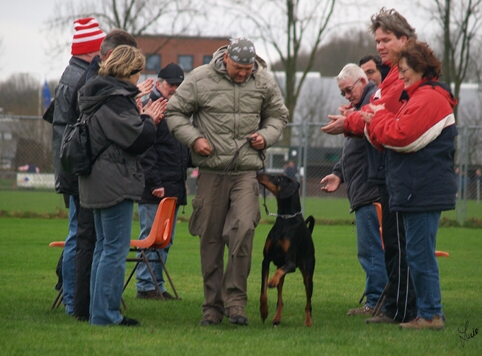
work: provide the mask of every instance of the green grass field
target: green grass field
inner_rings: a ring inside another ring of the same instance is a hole
[[[62,196],[51,191],[37,191],[33,190],[29,191],[22,190],[18,191],[4,191],[0,190],[0,216],[18,217],[63,218],[67,217],[67,210],[65,209]],[[310,197],[306,198],[305,211],[305,215],[313,215],[319,224],[329,225],[332,224],[351,224],[354,220],[354,214],[349,213],[349,203],[347,199],[331,198],[327,195],[327,198],[316,198]],[[478,205],[475,200],[467,200],[467,221],[466,226],[482,228],[482,204]],[[457,226],[457,210],[447,211],[442,213],[442,226]],[[193,196],[189,196],[189,202],[184,209],[184,214],[180,211],[179,218],[182,220],[187,220],[191,214],[192,208],[190,202]],[[266,200],[270,212],[276,213],[276,200],[272,197],[268,197]],[[273,223],[274,219],[266,216],[262,207],[262,222]],[[260,204],[264,199],[260,198]]]
[[[482,335],[473,332],[482,328],[482,292],[480,254],[482,250],[482,237],[479,229],[455,228],[442,227],[439,231],[437,249],[450,252],[450,258],[439,258],[444,312],[447,318],[446,327],[443,331],[414,331],[400,330],[396,325],[366,325],[362,316],[346,317],[347,310],[356,306],[364,287],[364,276],[357,260],[354,228],[349,225],[316,225],[313,233],[317,262],[314,279],[313,324],[311,328],[304,327],[304,289],[299,271],[286,277],[284,293],[285,310],[282,324],[274,329],[269,321],[262,323],[258,312],[262,248],[271,224],[259,224],[254,241],[252,270],[248,281],[249,297],[247,311],[249,327],[232,326],[226,320],[219,326],[202,328],[197,325],[202,316],[201,307],[203,297],[198,246],[198,238],[189,235],[186,222],[179,222],[175,243],[170,252],[168,267],[182,301],[148,301],[135,299],[135,284],[131,282],[124,295],[128,308],[126,316],[137,318],[142,324],[140,328],[106,327],[94,327],[65,315],[63,307],[52,311],[49,308],[56,294],[54,287],[56,282],[55,267],[61,250],[47,247],[51,241],[65,239],[68,222],[64,219],[22,219],[5,217],[0,219],[0,355],[217,355],[482,355]],[[276,299],[276,290],[269,290],[270,319],[273,315]],[[467,334],[475,335],[463,344],[460,338],[468,324]],[[136,238],[140,227],[135,221],[132,236]],[[134,264],[128,263],[128,273]]]

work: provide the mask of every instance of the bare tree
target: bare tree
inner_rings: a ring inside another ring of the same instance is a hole
[[[361,58],[368,54],[376,54],[376,49],[374,45],[373,35],[366,30],[362,30],[355,28],[351,28],[344,32],[336,34],[327,42],[320,47],[315,55],[311,71],[319,71],[322,76],[336,76],[346,63],[358,63]],[[308,62],[310,54],[303,52],[298,56],[297,70],[303,70],[306,66]],[[272,66],[273,70],[283,70],[282,62],[277,61]]]
[[[236,14],[237,18],[247,19],[243,26],[252,30],[250,34],[255,39],[260,39],[277,53],[280,59],[285,75],[285,82],[283,95],[291,117],[293,116],[299,95],[307,74],[312,68],[315,55],[321,44],[325,32],[333,12],[336,0],[286,0],[282,1],[276,0],[234,0],[230,2],[229,9]],[[306,64],[303,68],[297,68],[298,59],[301,53],[308,53]],[[301,69],[302,74],[298,79],[296,75],[297,69]]]
[[[26,115],[31,116],[38,115],[41,110],[41,87],[38,79],[27,73],[12,74],[6,81],[0,82],[0,105],[3,109],[3,114],[16,115]]]
[[[71,30],[72,24],[76,19],[83,17],[95,17],[105,32],[115,28],[123,29],[134,36],[150,33],[179,34],[185,33],[189,29],[194,32],[196,23],[192,21],[192,15],[203,16],[203,10],[202,3],[195,0],[108,0],[86,1],[63,0],[57,1],[54,13],[46,23],[47,32]],[[65,47],[65,43],[53,43],[52,47],[62,51]]]
[[[428,9],[443,31],[443,64],[444,80],[454,85],[454,94],[458,99],[462,82],[466,79],[467,72],[470,67],[473,47],[481,28],[482,22],[482,0],[433,0],[435,7],[429,6]],[[453,110],[457,118],[458,107]]]

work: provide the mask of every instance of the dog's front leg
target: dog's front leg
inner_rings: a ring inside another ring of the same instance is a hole
[[[273,276],[268,282],[268,287],[271,288],[277,287],[280,282],[281,279],[288,273],[294,272],[296,268],[296,266],[294,262],[288,261],[286,264],[281,267],[277,269]]]
[[[260,306],[260,314],[263,322],[265,321],[268,315],[268,302],[267,289],[267,285],[269,274],[269,266],[270,262],[268,259],[264,258],[262,264],[262,274],[261,283]]]
[[[282,317],[282,313],[284,305],[282,295],[282,293],[285,277],[284,275],[283,277],[281,277],[277,287],[278,295],[277,303],[277,307],[275,315],[273,319],[273,325],[276,326],[280,324],[281,322]]]

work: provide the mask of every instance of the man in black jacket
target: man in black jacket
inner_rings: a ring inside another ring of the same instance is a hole
[[[167,124],[164,120],[158,125],[156,140],[153,146],[140,157],[145,177],[145,188],[141,200],[138,205],[139,218],[141,230],[139,239],[144,239],[149,235],[160,201],[165,197],[177,197],[177,202],[170,243],[166,248],[158,250],[165,264],[166,263],[169,250],[173,243],[177,216],[180,205],[186,205],[187,201],[186,182],[189,153],[188,149],[182,145],[170,134]],[[165,290],[162,265],[158,263],[150,263],[162,293],[161,298],[145,264],[141,263],[137,269],[137,298],[144,299],[159,299],[170,300],[175,298]],[[181,67],[171,62],[159,72],[155,87],[151,93],[149,99],[145,101],[144,106],[150,100],[155,101],[161,98],[169,100],[184,79],[184,73]],[[155,252],[151,252],[155,258]]]
[[[366,275],[366,283],[365,290],[366,302],[363,307],[348,310],[348,315],[371,315],[379,299],[388,280],[385,265],[384,255],[379,228],[379,224],[376,209],[372,202],[379,201],[379,194],[377,185],[368,181],[365,167],[367,163],[367,138],[346,137],[341,160],[333,167],[333,173],[323,178],[320,184],[327,184],[321,189],[329,193],[338,189],[341,183],[345,183],[347,192],[351,207],[351,211],[355,212],[357,239],[358,259]],[[354,64],[347,64],[336,78],[342,95],[350,101],[350,106],[342,106],[340,110],[359,110],[364,105],[368,103],[371,96],[377,88],[372,81],[368,81],[367,77],[362,68]]]
[[[76,235],[77,229],[76,208],[74,204],[74,197],[79,195],[77,186],[73,187],[64,179],[65,175],[62,171],[60,165],[60,148],[63,134],[70,118],[70,109],[72,94],[77,83],[82,74],[92,60],[98,55],[101,44],[106,35],[99,27],[98,22],[93,18],[82,18],[74,21],[75,32],[73,38],[71,50],[72,56],[65,70],[55,91],[54,109],[52,125],[53,132],[52,139],[52,145],[56,192],[64,195],[64,199],[69,210],[69,233],[66,239],[62,257],[62,270],[63,302],[65,306],[66,313],[70,315],[74,314],[74,287],[76,275]]]
[[[80,205],[78,187],[78,179],[76,176],[62,172],[63,180],[63,189],[68,190],[74,198],[75,206],[77,210],[77,234],[76,238],[77,242],[74,299],[74,315],[78,320],[85,321],[89,321],[90,309],[90,286],[91,268],[96,239],[93,210],[81,207]],[[73,92],[70,107],[70,116],[69,123],[75,123],[80,114],[80,110],[78,104],[78,93],[88,80],[97,76],[101,61],[105,61],[116,47],[122,45],[129,45],[137,48],[137,43],[133,36],[122,30],[115,29],[109,32],[102,42],[100,49],[100,56],[96,56],[80,78]]]

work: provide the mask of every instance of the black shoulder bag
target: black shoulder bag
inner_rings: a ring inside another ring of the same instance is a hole
[[[67,173],[71,173],[80,176],[87,176],[91,174],[92,168],[93,165],[99,156],[110,146],[112,142],[110,142],[106,145],[94,156],[92,156],[89,133],[88,122],[95,113],[94,111],[83,121],[80,117],[76,123],[67,125],[63,135],[60,151],[60,161],[62,170]]]

